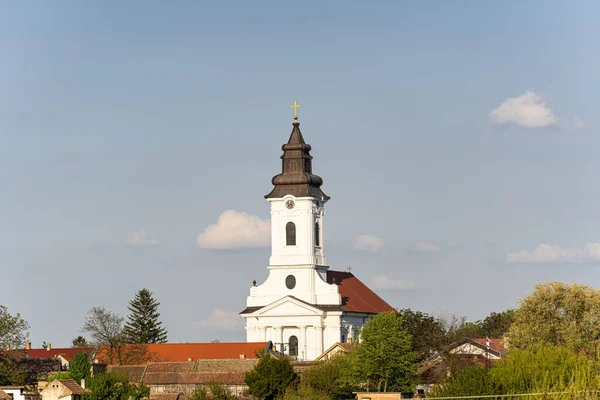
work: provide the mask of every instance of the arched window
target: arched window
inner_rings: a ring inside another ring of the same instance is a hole
[[[315,225],[315,233],[314,231],[315,239],[315,244],[316,246],[320,246],[320,227],[318,222],[316,222]]]
[[[297,357],[298,355],[298,338],[295,336],[291,336],[289,339],[289,356],[292,357]]]
[[[296,244],[296,227],[294,223],[289,221],[286,225],[286,245],[289,246],[295,246]]]

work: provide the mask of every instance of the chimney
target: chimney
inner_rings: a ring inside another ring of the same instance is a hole
[[[81,379],[81,383],[80,386],[84,389],[86,388],[86,384],[85,379]]]
[[[246,355],[244,354],[240,354],[239,357],[241,359],[246,359]]]
[[[51,343],[47,343],[47,345],[46,350],[49,351],[51,350]]]
[[[188,357],[188,362],[192,362],[193,360],[193,358],[192,357]]]
[[[26,341],[25,344],[25,349],[27,350],[31,350],[31,343],[30,341]]]

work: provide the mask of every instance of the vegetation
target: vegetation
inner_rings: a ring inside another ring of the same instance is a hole
[[[123,318],[120,316],[102,307],[94,307],[89,311],[83,326],[82,331],[88,333],[92,339],[92,344],[96,346],[101,346],[102,355],[106,356],[107,360],[109,364],[127,364],[143,362],[148,360],[150,356],[146,345],[139,345],[129,344],[126,337],[123,332]]]
[[[87,354],[82,352],[83,353],[78,353],[70,363],[68,372],[75,381],[79,382],[83,379],[87,379],[90,377],[90,373],[91,365]]]
[[[74,348],[80,348],[87,347],[90,345],[89,344],[86,339],[86,338],[80,335],[73,339],[72,342],[71,347]]]
[[[590,355],[597,357],[600,332],[600,290],[584,285],[575,284],[571,285],[557,282],[535,285],[535,291],[520,301],[520,307],[516,310],[514,322],[510,328],[508,335],[510,346],[514,348],[524,348],[535,347],[541,342],[564,346],[576,351],[583,351]]]
[[[261,358],[253,370],[246,372],[245,377],[245,382],[249,388],[249,394],[260,399],[271,400],[282,397],[287,390],[294,390],[298,381],[298,376],[294,371],[289,359],[285,357],[279,358],[267,354]]]
[[[85,400],[140,400],[149,396],[150,391],[148,387],[143,384],[137,385],[129,382],[127,377],[107,372],[98,375],[91,379],[88,388],[90,390],[90,394],[84,396]]]
[[[28,336],[29,324],[17,313],[13,315],[9,313],[7,307],[0,305],[0,350],[22,348]]]
[[[167,343],[167,331],[161,326],[162,324],[159,320],[160,314],[157,309],[160,303],[153,298],[153,294],[149,290],[144,288],[135,295],[134,299],[130,301],[128,308],[130,312],[128,319],[123,331],[126,339],[129,343],[143,344],[154,343]]]
[[[439,319],[419,311],[413,311],[409,309],[402,309],[397,311],[401,317],[403,326],[406,331],[412,338],[412,350],[417,354],[419,362],[427,359],[438,352],[445,346],[446,342],[445,338],[446,334],[443,325]]]
[[[394,311],[379,314],[369,319],[361,333],[362,342],[355,350],[350,353],[350,364],[347,369],[350,379],[346,378],[344,382],[351,382],[360,383],[368,389],[386,392],[391,391],[412,391],[417,381],[417,366],[418,354],[413,351],[411,337],[403,325],[402,316]]]

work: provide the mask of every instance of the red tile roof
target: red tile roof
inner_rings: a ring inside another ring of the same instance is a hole
[[[339,288],[339,292],[342,298],[342,305],[345,311],[364,313],[377,313],[394,310],[395,309],[386,302],[351,273],[339,271],[327,271],[327,282],[331,284],[334,280]]]
[[[243,342],[231,342],[229,343],[181,343],[147,344],[147,350],[151,360],[141,360],[138,364],[144,364],[148,361],[165,361],[176,362],[193,361],[211,359],[239,359],[242,354],[247,359],[256,358],[255,351],[266,349],[268,342],[253,342],[249,343]],[[107,363],[106,350],[101,346],[96,356],[101,362]]]
[[[504,353],[508,350],[503,346],[503,339],[501,338],[490,338],[491,344],[490,348],[500,353]],[[486,338],[472,338],[472,340],[482,345],[487,347],[486,340]]]
[[[222,384],[239,385],[244,384],[245,373],[225,372],[195,372],[179,373],[175,372],[173,373],[147,373],[144,378],[144,384],[149,385],[187,384],[205,384],[213,382]]]
[[[82,353],[86,353],[89,357],[93,352],[95,348],[52,348],[48,350],[42,348],[40,349],[29,349],[19,350],[19,352],[23,352],[23,355],[28,358],[37,359],[52,359],[59,355],[60,355],[68,361],[70,362],[77,354]]]
[[[59,382],[65,386],[71,393],[72,394],[83,394],[87,393],[87,391],[72,379],[69,379],[65,380],[59,380]]]

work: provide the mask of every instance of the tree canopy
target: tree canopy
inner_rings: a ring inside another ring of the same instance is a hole
[[[297,384],[298,378],[288,358],[285,357],[279,358],[267,354],[261,358],[252,371],[245,372],[245,382],[249,388],[249,394],[260,399],[271,400],[282,397],[288,388],[293,390]]]
[[[76,348],[88,347],[90,345],[89,344],[86,339],[86,338],[80,335],[81,336],[78,336],[72,340],[71,347]]]
[[[444,347],[446,343],[444,327],[441,321],[437,318],[428,314],[417,311],[413,311],[409,309],[401,309],[397,311],[402,320],[402,325],[406,331],[412,338],[412,350],[418,354],[419,361],[425,360],[435,354]]]
[[[136,384],[130,383],[127,377],[114,374],[114,373],[107,372],[99,374],[90,380],[88,387],[90,393],[84,396],[86,400],[140,400],[148,397],[150,393],[150,389],[142,383],[140,384]]]
[[[89,378],[91,365],[87,354],[82,352],[83,353],[78,353],[70,363],[69,368],[69,373],[72,379],[73,379],[77,382],[81,381],[81,379],[85,379]]]
[[[159,302],[153,298],[152,292],[144,288],[138,292],[130,302],[128,308],[130,312],[128,319],[123,332],[126,338],[129,343],[145,344],[152,343],[167,343],[167,332],[159,320],[160,314],[158,311]]]
[[[411,337],[403,325],[402,316],[394,311],[377,314],[368,320],[362,330],[361,335],[362,343],[350,353],[350,366],[346,369],[354,376],[349,379],[364,384],[369,390],[388,391],[412,391],[417,381],[417,366],[418,354],[413,351]]]
[[[521,300],[519,308],[515,311],[514,322],[511,326],[508,335],[508,343],[513,348],[522,348],[535,347],[542,342],[564,346],[576,351],[584,351],[595,356],[597,354],[600,335],[600,290],[585,285],[575,284],[570,285],[558,282],[551,282],[536,285],[533,292]]]
[[[10,314],[7,307],[0,305],[0,350],[22,348],[28,337],[29,324],[17,313],[14,315]]]

